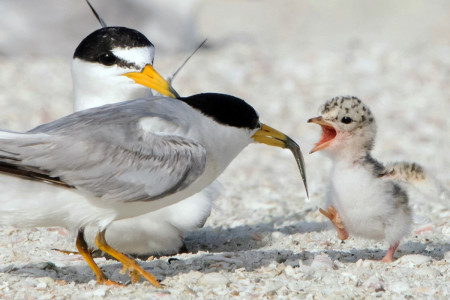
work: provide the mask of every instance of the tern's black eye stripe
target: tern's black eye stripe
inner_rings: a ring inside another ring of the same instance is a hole
[[[107,53],[102,53],[98,58],[98,62],[104,65],[109,66],[110,66],[116,63],[117,59],[115,55],[114,54],[110,52],[105,52]]]
[[[96,63],[101,63],[106,66],[117,65],[121,67],[137,69],[135,68],[139,67],[134,64],[119,58],[113,54],[113,49],[121,48],[121,49],[145,47],[153,47],[152,43],[142,34],[135,30],[123,27],[106,27],[95,31],[86,37],[79,45],[75,51],[74,57],[86,61]],[[111,63],[112,57],[105,58],[111,54],[115,57],[116,61]]]
[[[124,68],[135,69],[139,69],[143,67],[138,66],[134,63],[129,62],[122,59],[116,56],[112,53],[111,52],[107,52],[100,55],[99,55],[96,61],[106,66],[111,66],[115,65]]]

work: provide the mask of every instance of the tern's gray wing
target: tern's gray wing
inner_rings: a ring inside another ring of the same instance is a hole
[[[0,136],[0,163],[9,164],[14,168],[32,172],[33,178],[48,181],[45,177],[55,178],[90,195],[110,201],[144,201],[157,199],[185,188],[203,173],[205,162],[205,149],[200,144],[176,134],[171,135],[167,133],[160,135],[141,125],[143,119],[151,119],[153,125],[172,126],[174,132],[178,132],[186,126],[186,121],[180,113],[176,100],[165,101],[152,101],[138,100],[119,105],[115,104],[80,112],[41,126],[25,134],[6,133]],[[3,167],[0,171],[5,172]]]

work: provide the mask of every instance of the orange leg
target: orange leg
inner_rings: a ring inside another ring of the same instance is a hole
[[[396,250],[399,245],[399,242],[398,242],[395,244],[390,246],[386,254],[382,259],[381,261],[386,263],[390,263],[393,262],[393,257]]]
[[[331,223],[332,222],[336,229],[338,234],[338,238],[342,240],[344,240],[348,239],[349,235],[345,228],[339,215],[334,206],[329,206],[326,211],[325,211],[320,208],[319,211],[325,216],[330,219]]]
[[[76,246],[79,252],[84,258],[95,274],[97,279],[97,283],[99,284],[114,285],[122,285],[118,283],[110,280],[106,277],[106,276],[94,261],[91,254],[90,250],[89,250],[84,238],[84,229],[80,229],[78,233],[76,242]]]
[[[132,259],[108,245],[105,239],[105,229],[97,234],[95,241],[98,248],[104,252],[110,255],[116,259],[123,264],[122,274],[127,270],[129,271],[129,276],[131,277],[132,283],[136,283],[142,275],[146,279],[156,287],[161,288],[160,284],[154,276],[144,270],[136,261]]]

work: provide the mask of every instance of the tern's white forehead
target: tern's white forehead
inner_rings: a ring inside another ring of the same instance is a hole
[[[124,48],[117,47],[112,50],[113,54],[120,59],[128,63],[132,63],[141,68],[148,64],[153,64],[153,60],[155,55],[155,48],[152,46],[148,46],[144,47],[140,47]]]

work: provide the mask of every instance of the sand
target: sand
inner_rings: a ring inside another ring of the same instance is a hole
[[[261,121],[286,133],[299,143],[305,155],[311,198],[306,197],[295,162],[289,151],[252,144],[241,153],[219,179],[224,188],[205,227],[186,234],[187,253],[138,262],[162,281],[164,289],[156,289],[146,282],[131,285],[127,276],[120,274],[121,266],[117,261],[100,258],[96,260],[108,276],[128,285],[124,287],[96,286],[94,275],[80,256],[63,254],[50,249],[75,249],[73,234],[61,228],[20,229],[6,226],[0,227],[0,299],[230,299],[338,299],[361,298],[402,299],[406,298],[445,299],[450,298],[450,215],[449,198],[412,193],[411,206],[416,217],[413,232],[401,243],[394,263],[386,264],[374,260],[382,258],[388,246],[384,243],[352,237],[344,242],[339,241],[333,228],[317,210],[322,207],[331,163],[328,158],[319,153],[307,154],[321,134],[319,127],[305,122],[308,118],[316,116],[319,106],[329,98],[340,95],[357,95],[371,108],[379,127],[374,156],[383,162],[403,160],[419,162],[448,189],[450,185],[450,119],[450,81],[449,4],[445,1],[413,1],[398,6],[384,0],[372,7],[368,1],[356,1],[346,6],[336,4],[320,5],[313,1],[284,0],[280,6],[267,1],[198,2],[195,14],[189,15],[196,23],[196,35],[209,37],[208,47],[197,54],[174,82],[175,87],[184,95],[207,91],[228,93],[245,99],[259,111]],[[49,55],[26,47],[15,53],[6,52],[7,44],[0,45],[0,127],[13,130],[25,130],[60,117],[71,112],[70,57],[63,51]],[[184,49],[167,53],[157,50],[156,68],[168,76],[188,54]],[[105,20],[115,6],[101,4]],[[64,31],[72,24],[54,24]],[[38,36],[40,24],[36,23],[34,30]],[[69,41],[55,39],[54,44],[65,43]]]

